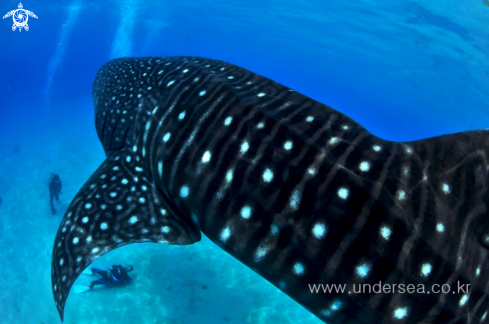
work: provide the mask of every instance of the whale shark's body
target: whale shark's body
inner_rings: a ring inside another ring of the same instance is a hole
[[[489,264],[488,260],[489,228],[488,201],[489,131],[475,131],[432,138],[406,143],[385,141],[371,134],[351,119],[331,108],[264,77],[225,62],[193,57],[117,58],[104,65],[97,74],[93,88],[97,133],[108,157],[76,195],[62,221],[55,240],[52,261],[52,281],[54,298],[61,318],[69,291],[78,275],[98,257],[122,245],[139,242],[158,242],[170,244],[191,244],[200,240],[202,232],[219,246],[262,276],[327,323],[483,323],[489,308]]]

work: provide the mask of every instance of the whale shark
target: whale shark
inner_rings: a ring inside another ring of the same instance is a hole
[[[489,309],[489,217],[488,212],[489,130],[477,130],[406,142],[393,142],[375,136],[349,117],[325,105],[267,78],[227,62],[197,57],[138,57],[112,59],[98,70],[93,85],[96,130],[106,155],[105,160],[74,197],[61,222],[54,241],[52,257],[52,292],[61,321],[70,289],[81,272],[102,255],[123,245],[144,242],[184,245],[198,242],[203,234],[225,251],[267,280],[326,323],[484,323]]]

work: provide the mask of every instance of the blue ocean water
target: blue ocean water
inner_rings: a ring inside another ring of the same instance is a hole
[[[91,88],[94,76],[100,66],[112,58],[124,56],[163,56],[192,55],[224,60],[268,77],[345,113],[376,135],[389,140],[412,140],[473,129],[489,128],[489,7],[486,0],[378,1],[342,1],[338,0],[286,1],[265,0],[229,1],[216,0],[170,1],[80,1],[44,2],[34,0],[22,2],[24,8],[35,13],[39,18],[28,17],[29,30],[12,31],[12,17],[0,20],[0,195],[3,199],[0,208],[0,262],[2,266],[0,301],[0,323],[60,323],[51,293],[50,266],[52,243],[61,218],[72,198],[105,157],[95,132]],[[124,289],[106,289],[69,297],[65,313],[65,323],[318,323],[318,319],[257,275],[205,239],[196,245],[181,247],[146,244],[131,245],[114,251],[96,261],[95,266],[104,267],[114,263],[132,263],[135,267],[135,283]],[[63,193],[57,215],[51,216],[45,182],[51,172],[59,173],[63,182]],[[18,1],[0,0],[0,15],[18,8]]]

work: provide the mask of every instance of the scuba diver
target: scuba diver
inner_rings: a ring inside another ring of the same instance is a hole
[[[108,268],[109,271],[102,270],[97,268],[85,269],[82,273],[90,276],[97,275],[101,276],[100,278],[91,282],[89,286],[75,286],[75,292],[80,293],[85,292],[92,289],[95,285],[99,285],[114,286],[123,285],[129,283],[132,279],[128,276],[128,272],[130,272],[134,269],[132,265],[127,265],[124,267],[120,265],[113,265]]]
[[[57,201],[59,201],[59,195],[61,195],[62,183],[60,179],[59,175],[55,174],[56,173],[51,173],[51,177],[46,181],[47,186],[48,184],[50,195],[50,201],[51,211],[54,216],[56,213],[53,202],[53,197]]]

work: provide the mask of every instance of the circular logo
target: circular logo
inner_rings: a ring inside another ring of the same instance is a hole
[[[13,17],[15,25],[20,28],[24,27],[27,23],[28,19],[28,16],[25,10],[21,9],[17,9]]]

